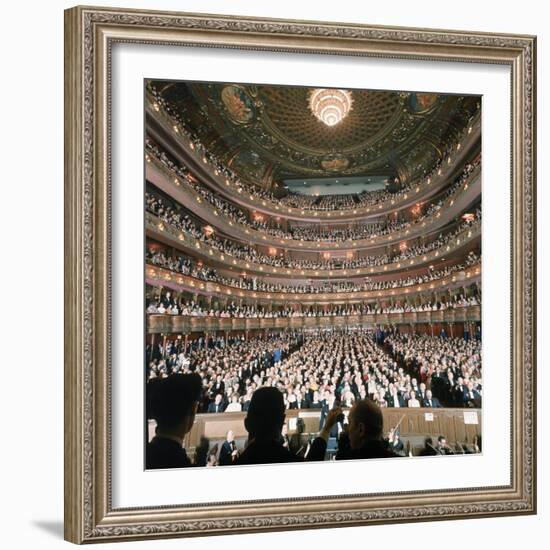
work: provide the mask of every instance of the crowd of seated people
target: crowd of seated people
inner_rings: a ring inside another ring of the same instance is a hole
[[[343,195],[327,195],[320,197],[290,192],[279,199],[283,205],[298,208],[317,211],[333,211],[347,209],[360,208],[374,205],[381,202],[400,197],[399,193],[386,190],[377,190],[375,191],[366,191],[357,194]],[[403,193],[411,189],[410,185],[399,190]]]
[[[338,435],[336,459],[394,457],[408,454],[396,428],[384,440],[381,409],[385,407],[429,408],[450,407],[481,407],[482,392],[481,347],[479,340],[467,334],[458,339],[443,332],[440,336],[402,334],[393,330],[388,334],[359,329],[344,330],[330,329],[322,331],[291,331],[263,334],[222,336],[150,338],[146,351],[147,417],[156,420],[156,433],[146,450],[147,468],[167,468],[200,465],[254,464],[326,459],[329,438]],[[418,207],[413,219],[409,212],[367,223],[333,226],[287,222],[283,226],[239,206],[197,181],[192,172],[147,138],[146,159],[157,158],[182,185],[191,187],[199,198],[234,223],[277,237],[317,242],[367,239],[396,232],[435,217],[468,183],[478,161],[466,165],[463,172],[449,185]],[[250,245],[207,232],[193,216],[169,200],[147,192],[146,208],[164,222],[234,258],[278,267],[318,269],[349,268],[376,266],[413,258],[449,244],[463,231],[481,220],[479,209],[471,220],[453,222],[436,238],[424,244],[386,250],[386,254],[345,259],[307,260],[265,254]],[[238,289],[305,294],[398,288],[440,279],[481,261],[478,253],[472,251],[461,263],[394,280],[361,280],[291,281],[284,285],[245,275],[232,277],[193,258],[154,248],[146,251],[147,263],[199,279],[225,284]],[[236,318],[321,317],[375,313],[398,313],[442,310],[480,304],[476,293],[422,302],[399,299],[391,305],[363,304],[300,308],[229,304],[211,307],[164,292],[156,299],[149,294],[146,313]],[[327,212],[379,205],[383,201],[398,200],[425,182],[407,184],[395,192],[387,190],[358,194],[311,197],[268,191],[241,181],[193,136],[178,119],[177,129],[217,172],[237,186],[237,192],[289,206]],[[233,433],[229,433],[218,454],[204,437],[194,457],[188,457],[182,443],[192,428],[196,414],[246,411],[245,427],[249,437],[245,448],[237,448]],[[291,448],[285,433],[285,411],[292,409],[317,409],[321,417],[319,434],[301,455]],[[442,435],[434,442],[427,439],[423,455],[453,454]],[[178,116],[152,87],[153,96],[172,117]]]
[[[211,445],[210,440],[203,434],[191,460],[187,454],[184,444],[185,437],[192,429],[201,399],[200,377],[196,374],[177,374],[150,382],[147,387],[147,417],[156,421],[155,435],[146,445],[146,469],[158,469],[282,463],[328,460],[331,456],[327,451],[331,436],[337,444],[333,457],[337,460],[387,458],[414,456],[409,440],[405,446],[401,439],[398,427],[392,428],[385,438],[382,410],[374,401],[368,399],[357,401],[346,415],[338,405],[328,412],[317,435],[299,448],[300,438],[294,443],[289,437],[283,398],[278,390],[272,387],[260,387],[252,397],[244,421],[247,437],[244,447],[238,448],[233,430],[228,430],[225,441]],[[445,456],[455,454],[473,454],[481,452],[481,436],[476,436],[472,442],[455,442],[454,449],[443,435],[439,435],[435,444],[430,436],[426,438],[419,456]]]
[[[422,181],[402,185],[398,191],[381,190],[365,192],[354,195],[348,195],[346,199],[339,198],[347,196],[334,196],[314,197],[288,193],[282,197],[259,186],[244,182],[229,168],[225,165],[202,144],[199,138],[191,133],[178,114],[162,97],[154,87],[150,85],[149,90],[160,108],[167,112],[177,123],[178,131],[188,139],[192,144],[193,149],[197,150],[210,165],[214,167],[215,172],[229,180],[239,189],[255,198],[280,203],[292,207],[318,211],[331,211],[373,206],[385,201],[394,200],[399,200],[416,187],[424,185],[440,168],[449,158],[449,151],[437,162],[429,173],[424,173]],[[475,162],[465,164],[467,169],[470,173],[475,167]],[[466,130],[459,141],[466,135]]]
[[[275,194],[259,186],[241,183],[237,176],[233,171],[218,160],[202,143],[198,137],[191,132],[183,122],[178,112],[172,109],[169,103],[164,100],[152,84],[149,89],[160,110],[161,107],[172,118],[177,122],[178,132],[189,140],[192,144],[192,148],[203,155],[203,156],[214,168],[218,175],[221,175],[243,188],[246,192],[259,198],[274,201],[278,200]]]
[[[244,422],[248,437],[244,449],[238,449],[232,430],[228,431],[226,439],[218,451],[218,444],[211,446],[208,438],[202,436],[193,460],[188,457],[183,441],[193,426],[201,396],[200,377],[192,373],[151,381],[147,387],[147,417],[156,420],[155,435],[146,445],[146,469],[162,469],[173,468],[283,463],[307,461],[321,461],[326,459],[329,439],[345,415],[339,406],[329,411],[317,436],[307,446],[305,452],[300,449],[296,451],[291,446],[285,421],[285,408],[281,393],[275,387],[263,387],[258,389],[251,398]],[[394,435],[391,440],[383,437],[383,414],[375,402],[365,399],[354,404],[346,418],[345,427],[338,435],[335,460],[390,458],[404,456]],[[439,455],[448,448],[439,443]]]
[[[317,200],[314,204],[317,210],[335,210],[348,209],[352,208],[357,204],[353,194],[335,194],[333,195],[327,195],[319,196]]]
[[[471,227],[478,222],[481,221],[481,210],[477,208],[470,218],[462,221],[455,229],[444,234],[440,233],[438,237],[428,243],[421,245],[408,246],[403,248],[399,253],[391,256],[389,261],[394,262],[409,259],[422,255],[447,245],[451,242],[469,227]]]
[[[425,181],[435,173],[440,167],[442,163],[437,163],[428,176],[424,176],[424,181],[405,185],[400,187],[399,191],[380,190],[374,191],[365,191],[361,193],[353,195],[327,195],[322,197],[305,195],[294,193],[289,193],[278,200],[286,206],[318,211],[332,211],[356,208],[371,207],[385,201],[400,199],[419,185],[423,185]],[[441,203],[455,192],[460,187],[479,164],[479,158],[473,162],[466,163],[464,171],[446,191],[440,198]],[[434,205],[434,209],[431,213],[438,209],[438,205]],[[349,197],[346,201],[343,197]]]
[[[336,460],[394,458],[414,455],[409,441],[404,446],[398,427],[392,428],[385,438],[383,432],[383,415],[379,406],[373,401],[368,399],[357,401],[347,415],[337,406],[329,411],[317,435],[299,448],[300,438],[295,443],[289,438],[283,399],[279,391],[272,387],[260,387],[252,397],[244,421],[247,437],[244,447],[238,448],[233,430],[228,430],[225,441],[211,445],[210,440],[203,434],[191,460],[188,456],[184,444],[185,437],[193,426],[201,396],[200,376],[194,374],[175,375],[162,379],[156,379],[147,385],[147,417],[156,421],[155,435],[146,445],[146,469],[158,469],[282,463],[328,460],[332,456],[327,451],[331,436],[337,445],[332,455]],[[472,442],[455,442],[454,449],[443,435],[439,435],[435,444],[430,436],[426,438],[420,456],[445,456],[455,454],[473,454],[481,452],[481,436],[476,436]]]
[[[412,455],[410,448],[401,441],[398,426],[393,427],[384,439],[381,407],[415,407],[438,408],[441,404],[429,382],[419,382],[404,371],[369,332],[358,331],[349,334],[321,333],[307,335],[289,334],[267,340],[217,339],[212,349],[195,347],[190,353],[169,349],[171,362],[155,359],[150,363],[147,387],[147,417],[156,420],[156,433],[146,449],[147,468],[170,468],[203,465],[257,464],[325,459],[329,437],[337,435],[336,459],[369,458],[382,458]],[[196,414],[202,410],[214,413],[246,411],[244,425],[249,436],[245,449],[239,449],[235,443],[233,431],[229,431],[220,450],[211,448],[204,436],[192,462],[182,447],[184,438],[193,425]],[[319,434],[300,455],[290,448],[285,423],[285,410],[298,408],[319,409],[321,417]],[[428,437],[420,455],[429,456],[481,452],[480,437],[468,445],[457,444],[453,450],[442,434],[435,443]],[[445,344],[445,338],[432,338],[434,347]],[[472,406],[465,397],[459,405],[453,401],[453,406]],[[346,417],[343,408],[351,409]]]
[[[481,344],[479,340],[471,338],[433,338],[428,336],[410,335],[392,335],[386,341],[393,355],[422,381],[429,381],[434,394],[444,405],[461,407],[465,406],[474,407],[479,407],[481,402],[482,387],[481,364]]]
[[[319,242],[327,240],[332,241],[340,241],[381,236],[403,229],[409,228],[424,221],[442,207],[447,199],[462,188],[464,182],[473,169],[471,165],[467,165],[462,173],[455,181],[442,195],[423,207],[426,212],[411,220],[398,221],[388,219],[379,229],[375,224],[357,224],[352,228],[341,231],[333,229],[322,230],[318,227],[306,226],[291,226],[285,229],[278,224],[273,225],[258,217],[250,217],[247,212],[234,204],[229,202],[203,185],[191,176],[187,170],[170,158],[168,154],[150,141],[146,139],[146,147],[150,154],[154,155],[163,164],[182,179],[217,210],[234,222],[252,229],[257,230],[278,238],[305,240]]]
[[[398,231],[409,226],[409,221],[396,221],[391,219],[387,219],[381,222],[367,223],[356,223],[350,226],[324,228],[320,225],[304,224],[291,225],[286,229],[290,239],[320,242],[344,242],[350,240],[357,240],[366,239],[383,235]]]
[[[283,268],[306,269],[331,269],[335,268],[346,269],[381,266],[420,256],[447,245],[451,242],[465,230],[481,220],[481,210],[477,209],[471,218],[464,220],[451,231],[440,233],[437,238],[424,244],[398,248],[392,254],[385,254],[362,256],[349,259],[343,258],[337,258],[318,260],[295,259],[286,257],[281,252],[277,255],[269,255],[261,253],[252,246],[224,238],[219,238],[213,233],[208,234],[203,231],[198,223],[191,220],[188,215],[179,213],[174,208],[165,205],[161,199],[148,194],[146,198],[146,208],[164,221],[204,242],[209,246],[233,257],[246,261]]]
[[[175,373],[195,372],[200,375],[204,394],[198,410],[202,412],[224,412],[230,404],[232,411],[247,410],[254,391],[263,386],[274,387],[281,391],[286,409],[320,409],[322,416],[336,404],[350,408],[356,401],[368,398],[377,402],[380,407],[402,407],[481,406],[481,361],[479,341],[445,336],[410,337],[395,335],[386,337],[382,346],[373,332],[360,329],[346,332],[334,330],[303,332],[296,331],[271,335],[268,339],[238,337],[212,338],[207,345],[205,341],[196,341],[186,349],[181,341],[168,342],[165,350],[160,342],[156,347],[147,346],[148,379],[163,378]],[[423,356],[417,369],[410,359],[419,353]],[[452,392],[445,386],[454,373]],[[458,385],[464,388],[462,400],[458,399]],[[420,341],[426,351],[416,352]]]
[[[251,305],[241,305],[231,302],[225,306],[208,307],[193,300],[173,297],[170,291],[155,299],[148,298],[146,302],[146,314],[164,314],[197,317],[240,318],[288,318],[311,317],[330,317],[375,314],[438,311],[476,305],[480,304],[479,298],[475,293],[467,297],[459,293],[448,299],[444,298],[438,301],[415,302],[408,300],[402,300],[395,304],[382,306],[364,303],[341,305],[337,304],[329,307],[317,308],[312,306],[300,308],[285,307],[269,309],[259,304]]]
[[[286,285],[278,283],[274,284],[255,277],[248,276],[244,274],[238,279],[223,276],[214,269],[192,259],[188,256],[171,256],[151,250],[146,250],[146,263],[164,268],[177,273],[188,275],[201,280],[210,281],[240,289],[255,291],[301,294],[312,294],[346,292],[355,292],[390,289],[405,287],[441,279],[453,273],[461,271],[479,261],[480,256],[473,252],[469,253],[464,262],[437,270],[429,268],[425,274],[401,278],[375,281],[365,280],[361,282],[352,280],[342,281],[330,281],[326,280],[307,284],[290,284]]]
[[[340,229],[324,229],[307,225],[297,225],[289,229],[293,239],[299,238],[304,240],[335,241],[340,242],[352,239],[363,239],[385,235],[405,229],[425,220],[439,211],[448,199],[458,192],[465,184],[469,176],[479,164],[479,160],[473,163],[468,163],[461,174],[455,179],[452,185],[446,187],[444,191],[428,202],[420,204],[414,218],[397,220],[388,218],[383,222],[368,224],[357,224],[352,227]],[[329,201],[333,196],[323,196],[323,200]],[[377,193],[372,191],[369,196]]]
[[[481,453],[481,436],[475,436],[471,442],[462,442],[458,441],[452,446],[448,443],[447,438],[443,435],[439,435],[434,443],[432,436],[424,439],[424,448],[419,452],[419,456],[445,456],[452,455],[475,454]]]
[[[281,252],[277,255],[268,255],[260,252],[250,245],[225,238],[220,238],[213,233],[207,234],[202,228],[200,223],[192,219],[189,215],[168,202],[150,193],[146,193],[146,209],[166,223],[177,228],[212,247],[236,258],[277,267],[317,269],[330,269],[335,267],[346,268],[351,268],[374,265],[381,265],[390,261],[388,255],[360,257],[351,259],[342,258],[327,260],[315,260],[296,259],[285,257]]]
[[[317,241],[327,240],[335,242],[340,242],[350,239],[366,238],[380,235],[384,235],[408,226],[411,222],[400,222],[389,219],[382,223],[355,224],[353,228],[337,229],[326,231],[308,226],[291,226],[285,229],[279,224],[268,223],[261,218],[250,217],[246,212],[234,204],[227,201],[192,178],[185,168],[181,167],[169,158],[167,154],[149,142],[149,152],[153,154],[165,165],[173,171],[200,195],[226,217],[234,222],[254,230],[261,231],[278,238]],[[160,207],[165,210],[170,207],[167,213],[171,215],[175,213],[174,207],[164,204]]]

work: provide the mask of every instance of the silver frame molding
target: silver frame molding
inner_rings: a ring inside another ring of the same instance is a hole
[[[525,36],[334,23],[83,7],[76,7],[65,11],[65,457],[65,539],[77,543],[99,542],[373,524],[527,514],[536,513],[536,280],[536,190],[535,112],[536,36]],[[512,266],[512,411],[511,482],[510,486],[402,493],[224,503],[187,506],[113,509],[111,502],[110,425],[110,128],[111,46],[117,42],[277,51],[502,64],[510,67],[512,76]]]

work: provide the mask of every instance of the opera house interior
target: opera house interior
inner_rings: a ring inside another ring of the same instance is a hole
[[[244,84],[148,80],[145,84],[145,243],[145,377],[147,392],[146,447],[165,436],[185,455],[163,462],[160,449],[147,467],[208,466],[394,456],[409,457],[481,453],[482,397],[481,326],[481,97],[415,92],[313,88]],[[168,381],[196,380],[196,391],[184,383],[177,392],[194,405],[181,415],[179,432],[171,422]]]

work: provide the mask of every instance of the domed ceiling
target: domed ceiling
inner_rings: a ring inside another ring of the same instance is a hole
[[[309,107],[309,98],[313,89],[301,87],[164,81],[150,81],[148,85],[155,88],[186,127],[215,155],[243,179],[270,189],[283,180],[327,177],[370,176],[398,177],[404,183],[431,169],[457,139],[480,105],[479,96],[460,96],[425,93],[350,90],[353,98],[352,108],[344,119],[334,126],[328,126],[316,118]]]

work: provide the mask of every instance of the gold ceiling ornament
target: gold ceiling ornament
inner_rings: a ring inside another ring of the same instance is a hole
[[[314,89],[311,93],[309,99],[309,107],[316,118],[328,126],[334,126],[341,122],[348,114],[352,108],[353,100],[351,92],[346,90],[338,89]]]

